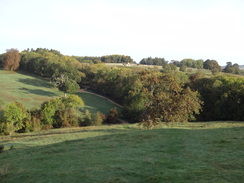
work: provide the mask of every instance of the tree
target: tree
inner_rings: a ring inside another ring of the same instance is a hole
[[[132,58],[130,56],[120,55],[106,55],[108,56],[103,56],[101,57],[101,61],[105,63],[132,63],[134,62]]]
[[[235,63],[233,66],[234,74],[240,74],[240,71],[239,64]]]
[[[3,66],[3,62],[5,54],[0,54],[0,68],[4,67]]]
[[[163,71],[166,72],[172,72],[177,71],[177,66],[171,63],[170,64],[166,64],[163,66],[161,67],[163,67]]]
[[[119,113],[117,108],[116,107],[111,109],[110,110],[110,111],[107,117],[107,123],[110,124],[116,124],[117,122],[118,117]]]
[[[198,120],[210,121],[213,120],[237,120],[244,121],[244,79],[232,76],[219,75],[209,78],[202,78],[195,81],[191,83],[190,87],[194,90],[196,90],[200,93],[201,97],[204,102],[203,108],[201,114],[197,116]]]
[[[58,77],[57,77],[54,79],[58,89],[64,93],[64,97],[66,97],[66,94],[69,93],[78,92],[76,91],[80,88],[79,86],[75,80],[69,79],[69,77],[64,74],[62,74]]]
[[[203,67],[204,61],[201,59],[197,60],[196,59],[193,63],[193,67],[198,69],[202,69]]]
[[[144,104],[146,108],[144,112],[144,121],[153,122],[161,121],[170,122],[174,122],[179,121],[183,122],[188,121],[193,119],[194,114],[199,114],[200,109],[202,103],[198,97],[198,93],[190,90],[190,88],[183,88],[181,81],[172,73],[168,74],[158,72],[144,71],[140,73],[141,77],[141,81],[143,85],[142,91],[147,98]]]
[[[163,66],[167,64],[168,63],[164,58],[160,58],[156,57],[155,58],[149,57],[147,58],[143,58],[140,62],[140,64],[151,65],[156,65]]]
[[[177,66],[178,67],[180,67],[181,63],[180,65],[180,61],[175,60],[171,60],[171,62],[169,62]]]
[[[40,109],[41,113],[41,120],[43,124],[49,126],[53,126],[53,125],[55,122],[56,121],[55,118],[56,111],[61,110],[59,109],[63,109],[65,108],[64,105],[60,99],[56,98],[54,99],[53,99],[49,101],[47,101],[42,104]]]
[[[82,108],[84,106],[84,102],[83,101],[79,96],[75,95],[71,95],[67,97],[57,98],[51,100],[43,103],[40,110],[41,112],[41,119],[43,124],[52,127],[58,128],[62,126],[67,126],[71,125],[74,126],[78,125],[78,117],[77,112],[78,108]]]
[[[193,65],[194,60],[192,59],[184,59],[180,62],[182,66],[183,65],[186,65],[188,67],[192,67]]]
[[[92,125],[93,125],[97,126],[102,125],[103,121],[103,120],[102,116],[100,112],[98,112],[93,116]]]
[[[220,72],[222,70],[221,67],[222,66],[219,66],[218,62],[215,60],[209,60],[209,59],[205,61],[203,65],[203,68],[206,69],[210,70],[216,73],[216,72]]]
[[[227,65],[226,66],[223,70],[223,72],[229,73],[233,73],[233,69],[232,62],[228,62],[226,63]]]
[[[182,64],[181,65],[179,70],[183,72],[186,72],[187,66]]]
[[[13,49],[13,48],[11,49],[7,49],[3,59],[3,67],[4,69],[12,71],[18,69],[21,57],[21,55],[20,55],[18,50],[17,49]]]
[[[92,117],[90,111],[86,109],[85,112],[84,120],[83,121],[81,125],[84,126],[90,126],[92,123]]]
[[[225,68],[224,67],[223,72],[229,73],[238,74],[240,73],[240,69],[238,64],[236,62],[233,66],[232,63],[233,62],[229,62],[225,63],[227,64]]]
[[[24,121],[30,119],[30,116],[23,104],[16,102],[14,102],[7,105],[4,110],[3,117],[3,123],[4,133],[12,135],[11,134],[15,131],[21,130],[24,126]]]

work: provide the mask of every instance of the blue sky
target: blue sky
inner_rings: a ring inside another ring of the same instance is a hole
[[[181,60],[185,58],[202,59],[215,59],[222,65],[229,61],[244,65],[244,0],[38,0],[0,0],[0,53],[4,53],[6,49],[12,48],[16,48],[21,51],[27,48],[50,48],[58,50],[67,55],[88,56],[98,56],[114,54],[119,54],[128,55],[138,62],[143,58],[148,57],[163,57],[167,60]]]

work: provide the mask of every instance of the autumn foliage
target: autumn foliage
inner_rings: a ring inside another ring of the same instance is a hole
[[[17,69],[19,68],[19,64],[21,59],[21,56],[18,50],[17,49],[13,49],[13,48],[11,49],[7,49],[5,54],[4,56],[3,63],[3,67],[4,69],[12,71]]]

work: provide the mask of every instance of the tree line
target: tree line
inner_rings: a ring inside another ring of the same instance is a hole
[[[108,56],[96,57],[86,56],[82,57],[80,56],[73,56],[75,59],[82,63],[90,63],[92,64],[103,63],[101,62],[106,63],[135,63],[135,61],[133,61],[133,60],[130,56],[120,55],[106,55]]]
[[[188,74],[177,70],[177,66],[185,65],[188,67],[193,66],[198,68],[205,67],[211,70],[220,69],[216,60],[208,60],[203,63],[203,60],[191,61],[187,59],[179,63],[175,61],[170,63],[158,58],[156,60],[165,64],[162,70],[155,68],[151,69],[138,67],[132,69],[124,67],[120,68],[116,67],[108,67],[102,62],[98,62],[97,64],[83,63],[73,56],[63,56],[59,51],[44,49],[37,49],[35,50],[25,50],[20,53],[19,69],[47,78],[54,82],[58,88],[66,94],[74,92],[81,87],[95,91],[95,92],[111,98],[124,106],[122,114],[124,118],[133,123],[138,122],[143,122],[147,124],[155,124],[159,121],[167,122],[182,121],[190,121],[199,120],[203,121],[216,120],[243,120],[244,106],[244,92],[243,88],[244,84],[244,79],[233,76],[218,75],[206,78],[203,73]],[[4,65],[8,57],[5,56],[8,52],[0,56],[2,65],[6,69]],[[152,58],[143,60],[146,62],[149,60],[153,63]],[[114,124],[117,120],[111,120]],[[56,123],[53,127],[59,127]],[[115,57],[107,57],[111,59]]]
[[[170,63],[163,58],[157,58],[159,57],[151,58],[153,57],[149,57],[147,58],[143,58],[140,62],[140,64],[151,65],[155,65],[162,66],[163,68],[167,67],[167,64],[172,64],[177,66],[178,68],[179,66],[179,70],[183,72],[186,72],[187,68],[206,69],[211,70],[213,74],[216,74],[222,71],[222,72],[236,74],[240,74],[241,72],[239,65],[235,63],[235,64],[232,65],[232,62],[228,62],[227,61],[226,66],[223,70],[216,60],[207,59],[205,61],[201,59],[196,60],[192,59],[184,59],[180,61],[172,60]]]
[[[110,124],[116,122],[118,116],[118,112],[117,108],[111,109],[108,115],[98,112],[92,115],[87,109],[83,113],[84,102],[79,96],[75,95],[70,95],[66,97],[56,98],[42,103],[41,107],[29,110],[21,103],[17,102],[13,102],[6,105],[0,117],[0,134],[2,133],[10,136],[14,132],[30,132],[45,129],[68,127],[88,126],[93,125],[101,125],[105,123],[109,123]]]

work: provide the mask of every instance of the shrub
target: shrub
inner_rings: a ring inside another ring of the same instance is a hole
[[[59,110],[61,111],[56,111],[55,118],[55,123],[52,125],[56,128],[64,127],[79,126],[78,123],[78,121],[77,110],[73,108],[67,108],[69,109]]]
[[[77,109],[84,106],[84,104],[83,100],[79,97],[75,95],[69,95],[71,96],[53,99],[47,102],[44,102],[41,107],[41,119],[43,124],[46,125],[50,125],[54,127],[54,128],[58,128],[66,126],[78,126],[78,121]]]
[[[187,68],[187,66],[182,64],[183,65],[181,65],[179,70],[183,72],[186,72]]]
[[[109,113],[107,117],[106,123],[111,124],[116,124],[117,122],[117,121],[119,114],[118,110],[115,106],[115,108],[112,108]]]
[[[91,114],[89,110],[85,110],[85,115],[83,119],[80,123],[80,126],[90,126],[92,123],[92,119]]]
[[[99,112],[98,112],[93,116],[92,125],[97,126],[102,125],[102,124],[104,120],[101,113]]]
[[[8,104],[5,108],[3,114],[3,132],[6,134],[10,134],[10,135],[15,131],[21,130],[24,126],[24,123],[25,121],[30,119],[30,115],[27,111],[23,104],[16,102],[15,102]]]

